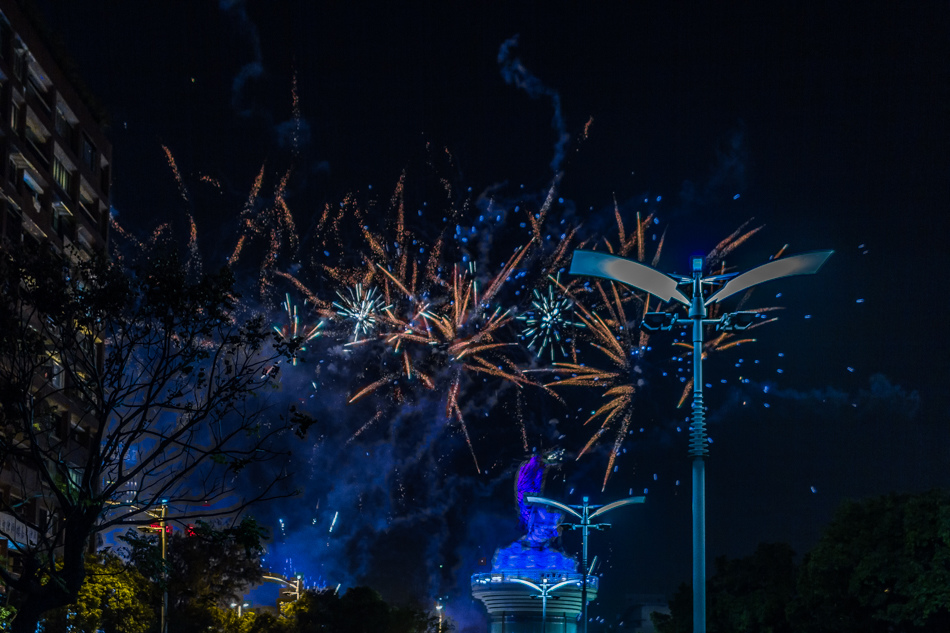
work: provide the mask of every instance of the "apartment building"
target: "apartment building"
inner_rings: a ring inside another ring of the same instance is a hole
[[[48,244],[72,258],[106,250],[109,233],[111,146],[102,129],[102,119],[95,104],[84,94],[84,89],[70,76],[69,65],[55,49],[27,0],[0,0],[0,207],[0,247],[20,242],[27,248]],[[51,526],[50,508],[46,508],[40,480],[6,464],[0,471],[0,564],[16,572],[20,562],[17,552],[36,544],[41,529]],[[56,390],[53,420],[47,420],[49,446],[63,447],[61,454],[68,456],[87,447],[92,429],[83,426],[79,403],[73,400],[64,373],[51,356],[46,375],[38,377],[47,389]],[[101,342],[89,341],[98,348],[101,359]]]
[[[74,246],[82,251],[104,250],[108,238],[111,167],[111,145],[104,135],[96,108],[71,79],[46,43],[46,39],[21,0],[0,0],[0,155],[3,159],[0,168],[0,196],[5,207],[2,222],[2,236],[9,240],[42,243],[48,241],[59,247]]]

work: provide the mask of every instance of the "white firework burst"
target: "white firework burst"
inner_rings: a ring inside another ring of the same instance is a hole
[[[520,337],[527,341],[527,345],[539,358],[547,349],[552,361],[555,357],[555,348],[563,357],[568,355],[566,346],[574,340],[569,329],[585,327],[583,323],[571,320],[574,304],[572,300],[556,292],[553,285],[548,285],[546,293],[541,293],[537,289],[533,291],[534,298],[530,308],[516,318],[525,324]]]
[[[357,284],[347,289],[347,295],[337,292],[340,301],[332,303],[337,315],[340,319],[353,322],[353,343],[359,342],[361,337],[369,335],[376,327],[381,313],[390,309],[392,305],[387,305],[377,292],[376,287],[371,287],[364,292],[363,284]]]

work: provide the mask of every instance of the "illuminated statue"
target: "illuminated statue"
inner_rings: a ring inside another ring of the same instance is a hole
[[[549,510],[543,506],[526,504],[525,497],[539,495],[543,490],[545,475],[552,466],[559,463],[563,455],[563,450],[554,450],[541,457],[535,455],[520,465],[515,480],[515,496],[521,526],[527,533],[517,541],[506,547],[498,549],[493,557],[492,566],[493,571],[507,572],[544,571],[577,572],[577,561],[560,551],[558,541],[563,514]]]

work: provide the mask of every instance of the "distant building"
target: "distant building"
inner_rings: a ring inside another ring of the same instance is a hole
[[[47,38],[38,29],[30,11],[24,9],[24,0],[0,0],[0,196],[3,206],[2,237],[15,242],[49,242],[61,249],[73,245],[86,252],[105,250],[108,238],[112,147],[102,131],[100,121],[90,100],[81,96],[84,91],[71,80],[63,66],[45,43]]]
[[[622,624],[620,628],[625,631],[630,631],[634,633],[656,633],[650,616],[654,612],[669,614],[670,610],[665,596],[661,594],[627,594],[625,602],[625,608],[621,620]]]
[[[0,248],[22,243],[27,248],[47,244],[68,257],[86,258],[90,253],[105,251],[108,244],[112,147],[103,133],[96,107],[70,75],[62,55],[55,53],[27,0],[0,0],[0,210]],[[34,546],[56,518],[38,476],[32,476],[27,467],[15,468],[0,468],[0,564],[18,574],[21,563],[17,551]],[[42,376],[37,376],[37,388],[56,390],[55,406],[42,421],[46,440],[69,466],[87,448],[94,434],[82,419],[82,407],[69,394],[70,384],[52,355]],[[91,352],[102,360],[102,341],[90,335]],[[77,469],[69,468],[70,478],[80,475]]]

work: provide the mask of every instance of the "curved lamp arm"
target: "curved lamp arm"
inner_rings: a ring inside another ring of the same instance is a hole
[[[583,519],[582,515],[568,505],[547,498],[534,496],[527,496],[525,498],[528,503],[531,503],[547,505],[555,507],[580,519]]]
[[[742,274],[729,281],[717,292],[704,301],[707,306],[755,285],[783,277],[805,274],[815,274],[834,251],[830,250],[821,250],[779,259],[757,267]]]
[[[596,276],[630,285],[654,295],[666,302],[674,300],[687,306],[691,303],[677,287],[677,280],[662,272],[635,261],[606,253],[578,249],[574,251],[569,273],[576,275]]]
[[[597,516],[618,507],[626,505],[645,502],[645,497],[641,496],[637,497],[632,497],[610,503],[599,508],[590,514],[589,518],[592,519]]]

